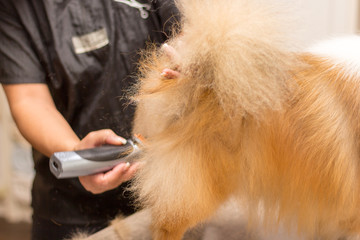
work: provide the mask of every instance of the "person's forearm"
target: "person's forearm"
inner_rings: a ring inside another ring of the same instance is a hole
[[[100,146],[104,144],[120,145],[126,143],[126,140],[119,136],[110,129],[104,129],[88,133],[81,141],[64,118],[58,111],[53,101],[47,85],[43,84],[9,84],[3,86],[8,99],[12,115],[21,133],[30,143],[33,147],[45,155],[50,156],[55,152],[63,151],[78,150]],[[140,165],[136,164],[129,165],[125,163],[120,163],[108,172],[95,174],[90,176],[82,176],[79,180],[86,190],[95,194],[102,193],[109,190],[117,188],[122,183],[131,179],[134,175]]]
[[[13,107],[13,117],[21,133],[30,144],[36,149],[47,156],[51,156],[54,152],[61,151],[73,150],[74,146],[80,141],[71,128],[59,112],[46,106],[39,104],[36,110],[32,105],[34,104],[25,102]],[[23,111],[20,114],[19,111]]]
[[[26,140],[36,149],[47,156],[51,156],[54,152],[61,151],[73,150],[74,146],[80,141],[64,118],[57,110],[47,89],[46,85],[42,85],[38,86],[34,86],[34,89],[27,90],[23,91],[19,86],[4,86],[4,89],[8,98],[12,115],[19,130]],[[23,96],[19,98],[18,94],[23,94]],[[30,84],[27,88],[31,88]],[[17,88],[16,90],[12,88]]]

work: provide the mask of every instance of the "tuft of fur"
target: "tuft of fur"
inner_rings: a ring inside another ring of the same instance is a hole
[[[229,116],[238,115],[241,108],[243,117],[248,114],[256,118],[262,118],[264,110],[271,109],[280,109],[291,88],[288,80],[290,66],[294,65],[295,57],[289,51],[294,45],[289,44],[288,37],[281,29],[288,27],[283,20],[281,11],[261,0],[240,1],[236,0],[228,0],[220,3],[215,0],[183,0],[176,3],[182,13],[179,34],[167,43],[177,51],[177,59],[171,59],[163,52],[151,52],[140,66],[143,74],[141,83],[143,87],[139,97],[144,98],[149,94],[158,93],[157,101],[163,98],[159,94],[184,94],[184,100],[177,103],[169,108],[169,104],[157,103],[164,107],[161,114],[170,115],[182,114],[181,110],[184,109],[184,105],[195,104],[203,97],[203,92],[208,89],[213,92],[216,99],[214,99]],[[181,70],[183,76],[179,81],[179,89],[174,90],[169,87],[164,92],[157,88],[163,86],[164,79],[160,79],[158,74],[161,67],[168,67]],[[152,108],[158,104],[148,104]]]
[[[258,240],[286,240],[284,239],[301,240],[291,233],[282,230],[282,229],[274,231],[270,233],[263,230],[261,226],[255,226],[250,231],[244,211],[245,207],[241,206],[238,202],[231,199],[221,206],[211,218],[193,228],[189,229],[184,235],[183,240]],[[152,220],[150,211],[146,209],[124,218],[119,217],[111,222],[111,225],[104,229],[90,236],[79,236],[79,238],[75,238],[72,240],[151,240],[152,239],[150,228]]]
[[[91,234],[84,233],[80,232],[73,234],[71,238],[67,239],[70,240],[104,240],[102,239],[111,240],[127,240],[136,239],[141,240],[146,238],[130,238],[130,236],[129,232],[126,227],[123,227],[123,224],[118,224],[116,223],[121,222],[119,216],[119,218],[115,220],[107,227],[95,233]],[[130,222],[132,221],[128,220],[129,224],[132,223]],[[138,235],[133,234],[137,237]],[[139,230],[141,229],[139,226]]]
[[[67,239],[64,240],[90,240],[89,238],[89,234],[83,233],[79,233],[81,232],[77,233],[76,233],[71,236],[71,238]]]
[[[291,227],[296,224],[310,239],[317,235],[325,239],[335,239],[340,236],[359,231],[359,143],[360,89],[358,75],[344,75],[344,67],[314,54],[304,54],[294,53],[283,28],[285,19],[279,12],[277,6],[261,0],[183,0],[177,2],[182,15],[179,33],[167,43],[178,52],[178,57],[172,58],[160,50],[154,50],[147,54],[141,65],[139,91],[135,98],[138,102],[135,124],[135,132],[143,134],[147,139],[143,160],[147,163],[136,176],[134,187],[140,203],[151,211],[153,219],[152,225],[155,240],[179,240],[187,229],[208,218],[225,201],[232,195],[248,202],[251,216],[256,217],[261,209],[264,223],[283,222]],[[164,68],[178,69],[182,74],[176,79],[164,79],[159,75]]]

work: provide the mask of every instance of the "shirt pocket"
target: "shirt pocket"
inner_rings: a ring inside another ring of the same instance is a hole
[[[108,24],[110,22],[107,11],[109,11],[106,1],[98,0],[73,0],[53,3],[53,27],[52,29],[54,37],[55,47],[59,61],[60,66],[66,77],[75,83],[87,82],[98,78],[104,71],[109,61],[110,55],[110,40]]]

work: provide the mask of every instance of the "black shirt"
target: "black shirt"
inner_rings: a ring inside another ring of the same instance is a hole
[[[43,83],[48,85],[57,108],[64,116],[78,136],[82,138],[91,131],[107,128],[126,138],[130,137],[135,106],[128,104],[127,91],[135,80],[134,76],[139,50],[145,47],[147,42],[163,43],[169,35],[171,26],[178,13],[172,1],[168,0],[56,0],[0,0],[0,82],[4,84],[29,83]],[[116,208],[124,215],[132,214],[134,210],[123,188],[126,184],[117,189],[98,195],[91,194],[82,187],[77,178],[60,180],[55,179],[49,171],[48,158],[33,149],[36,174],[32,192],[32,204],[35,215],[61,223],[83,224],[100,222],[113,218],[117,213]]]

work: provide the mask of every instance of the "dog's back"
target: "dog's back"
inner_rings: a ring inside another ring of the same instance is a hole
[[[285,108],[281,111],[269,113],[266,120],[247,129],[246,140],[243,140],[245,157],[248,161],[251,171],[242,171],[251,174],[244,177],[251,189],[250,196],[254,194],[253,202],[263,201],[265,211],[269,211],[268,216],[271,222],[273,216],[277,216],[281,221],[298,225],[299,230],[306,232],[312,237],[315,233],[326,239],[336,239],[341,236],[359,231],[359,190],[359,148],[360,80],[359,76],[360,58],[357,62],[343,61],[334,55],[328,55],[314,50],[308,53],[300,54],[299,57],[304,63],[294,67],[294,81],[297,85]],[[345,44],[355,43],[359,46],[356,52],[360,50],[360,38],[357,37],[351,40],[337,40]],[[339,51],[343,51],[349,46],[344,45]],[[328,47],[336,47],[335,44]]]

